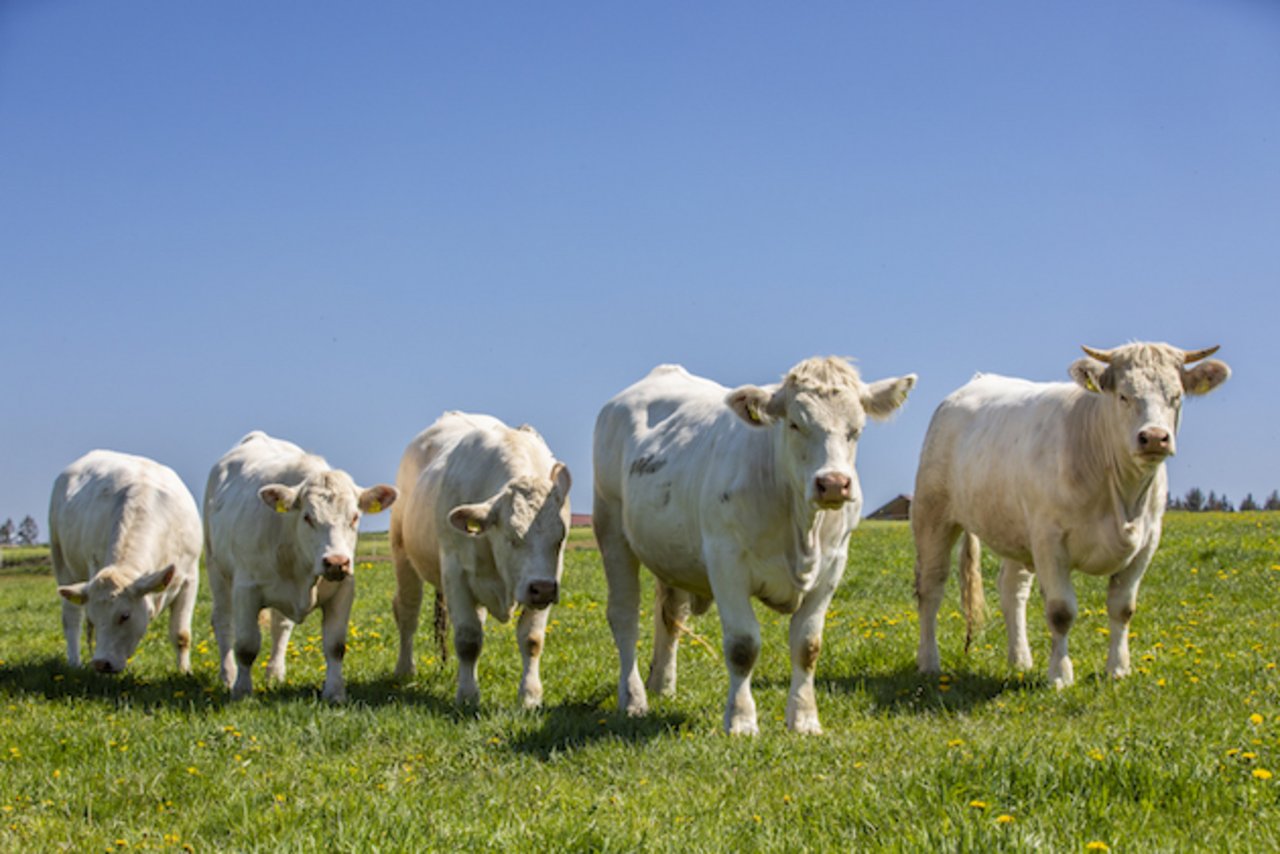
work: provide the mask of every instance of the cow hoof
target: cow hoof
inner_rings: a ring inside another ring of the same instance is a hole
[[[740,720],[731,722],[726,728],[728,734],[732,736],[759,736],[759,730],[755,720]]]
[[[1010,656],[1009,661],[1010,666],[1017,671],[1024,672],[1033,668],[1033,662],[1030,652],[1024,653],[1017,653]]]
[[[1114,669],[1110,669],[1108,674],[1110,678],[1118,680],[1126,677],[1130,675],[1131,669],[1127,666],[1123,667],[1118,667]]]
[[[823,731],[818,719],[815,714],[814,716],[804,716],[790,724],[789,727],[793,732],[802,735],[821,735]]]
[[[340,705],[345,703],[347,699],[345,689],[326,690],[322,692],[322,699],[327,702],[336,705]]]

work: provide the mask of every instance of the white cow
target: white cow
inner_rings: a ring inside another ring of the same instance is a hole
[[[121,673],[137,647],[152,617],[170,607],[169,628],[180,672],[190,672],[191,621],[198,588],[198,568],[201,545],[199,513],[191,493],[172,469],[144,457],[96,449],[72,463],[55,479],[49,513],[51,559],[62,602],[62,622],[70,664],[79,666],[82,611],[87,611],[89,644],[95,650],[91,665],[101,673]]]
[[[920,623],[919,668],[924,672],[938,672],[937,616],[955,542],[965,532],[961,558],[962,597],[971,635],[983,601],[979,569],[980,539],[1003,558],[998,584],[1007,628],[1009,662],[1023,671],[1031,666],[1025,612],[1033,576],[1039,580],[1052,639],[1048,678],[1059,689],[1075,681],[1066,638],[1078,611],[1070,571],[1109,578],[1107,606],[1111,626],[1107,673],[1116,678],[1129,673],[1128,627],[1135,609],[1139,583],[1158,545],[1167,497],[1166,459],[1174,454],[1183,394],[1204,395],[1230,377],[1228,365],[1214,359],[1186,369],[1218,348],[1189,352],[1163,344],[1133,343],[1107,352],[1084,347],[1090,358],[1077,360],[1069,369],[1074,383],[1042,383],[982,374],[944,400],[934,415],[924,442],[911,512],[917,554],[916,587]]]
[[[206,567],[213,599],[212,622],[221,657],[221,679],[236,699],[252,692],[251,669],[262,645],[258,618],[263,609],[272,608],[272,648],[267,670],[268,679],[284,680],[288,639],[293,627],[318,606],[323,610],[322,640],[327,669],[322,698],[338,703],[346,699],[342,671],[349,617],[355,593],[353,561],[361,513],[376,513],[393,504],[398,492],[388,485],[359,488],[345,471],[331,469],[323,458],[305,453],[298,445],[254,431],[219,460],[210,473],[204,498],[204,522]]]
[[[396,482],[403,498],[392,511],[390,538],[398,583],[392,609],[400,630],[400,654],[395,674],[402,678],[414,673],[413,638],[419,620],[424,580],[443,593],[459,660],[457,702],[474,703],[480,698],[475,672],[483,641],[483,619],[486,611],[505,624],[513,615],[517,604],[521,606],[516,635],[524,667],[518,695],[525,708],[540,705],[542,698],[539,664],[550,605],[557,601],[570,516],[569,495],[571,481],[568,469],[555,459],[541,436],[526,424],[514,430],[491,416],[448,412],[416,437],[405,450]],[[444,622],[438,592],[436,625],[443,645]]]
[[[647,689],[667,694],[675,690],[677,641],[689,613],[703,611],[714,597],[719,607],[730,683],[723,726],[730,733],[754,734],[759,730],[749,680],[760,646],[759,627],[750,603],[753,595],[778,612],[790,614],[791,684],[785,718],[788,728],[805,733],[821,732],[812,685],[826,610],[846,565],[849,537],[860,518],[861,494],[854,466],[856,447],[867,417],[885,419],[902,404],[916,380],[915,374],[866,384],[845,360],[815,357],[796,365],[777,386],[728,389],[670,364],[662,366],[606,403],[597,420],[594,438],[594,522],[609,585],[608,616],[620,657],[619,707],[634,715],[647,712],[646,690],[636,664],[639,589],[638,564],[642,562],[656,575],[655,646]]]

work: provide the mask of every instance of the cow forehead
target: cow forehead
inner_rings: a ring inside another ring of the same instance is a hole
[[[860,426],[866,418],[859,393],[847,388],[825,388],[816,390],[804,390],[791,394],[788,406],[788,414],[803,417],[809,426],[834,430],[849,426]]]
[[[332,510],[337,511],[345,511],[355,507],[358,500],[355,484],[349,476],[342,472],[327,471],[308,479],[302,486],[301,495],[303,502],[316,511]]]
[[[1110,365],[1116,384],[1125,386],[1137,393],[1156,393],[1169,392],[1180,388],[1183,362],[1182,353],[1167,345],[1153,344],[1128,345],[1114,352]]]
[[[536,530],[543,530],[553,525],[555,520],[559,520],[560,510],[558,503],[551,500],[554,485],[549,482],[542,482],[531,479],[519,479],[511,485],[512,499],[510,503],[508,523],[518,536],[524,537]]]

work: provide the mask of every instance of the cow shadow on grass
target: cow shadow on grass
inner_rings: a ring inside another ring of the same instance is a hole
[[[53,702],[96,701],[111,707],[164,708],[201,712],[228,707],[240,702],[271,704],[321,702],[321,684],[291,683],[264,685],[263,680],[257,678],[254,696],[241,701],[232,701],[228,692],[212,673],[197,670],[194,674],[183,674],[173,671],[160,677],[140,676],[128,670],[121,674],[103,675],[84,667],[73,667],[61,656],[49,656],[38,659],[0,664],[0,695],[14,697],[25,695]],[[369,680],[347,681],[347,706],[387,707],[395,705],[425,709],[436,716],[461,720],[474,715],[474,710],[456,706],[451,700],[403,684],[389,676]]]
[[[86,667],[73,667],[63,657],[49,656],[43,658],[0,665],[0,691],[10,696],[25,695],[40,697],[52,702],[84,700],[99,701],[112,706],[165,707],[199,709],[222,706],[227,698],[198,675],[173,672],[159,678],[140,677],[129,671],[109,676],[97,673]]]
[[[507,746],[513,752],[546,762],[564,754],[583,749],[601,741],[619,741],[638,744],[677,733],[687,720],[683,714],[650,711],[646,716],[632,717],[615,710],[605,709],[603,705],[612,692],[605,690],[585,701],[570,701],[529,713],[541,717],[541,727],[512,737]]]
[[[959,671],[940,676],[920,674],[914,666],[904,666],[889,672],[874,672],[834,679],[818,680],[818,684],[841,693],[866,695],[875,714],[908,715],[966,712],[1007,697],[1044,689],[1047,683],[1043,678],[1027,675],[994,676],[990,674]]]

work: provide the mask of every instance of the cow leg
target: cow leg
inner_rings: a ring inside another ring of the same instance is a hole
[[[751,691],[751,676],[760,648],[760,634],[759,625],[751,605],[750,592],[737,571],[736,548],[725,548],[718,554],[712,552],[707,555],[708,572],[713,594],[720,614],[725,657],[729,678],[729,687],[724,719],[724,729],[731,735],[758,735],[756,708]]]
[[[1005,619],[1007,634],[1008,660],[1010,665],[1021,672],[1032,668],[1032,656],[1027,635],[1026,608],[1030,596],[1034,575],[1019,563],[1007,559],[1002,561],[997,581],[1001,599],[1001,608]]]
[[[1044,600],[1046,617],[1051,633],[1051,647],[1047,678],[1055,688],[1066,688],[1074,683],[1073,665],[1068,654],[1068,635],[1077,615],[1077,600],[1070,577],[1069,565],[1057,541],[1033,549],[1034,564]]]
[[[919,622],[919,642],[916,665],[921,673],[939,673],[941,668],[937,637],[937,617],[945,590],[945,584],[951,568],[951,554],[960,532],[959,527],[942,520],[934,520],[926,508],[919,501],[912,511],[912,523],[917,556],[915,570],[915,585]]]
[[[654,620],[654,647],[649,676],[646,685],[647,690],[666,697],[675,694],[677,678],[677,655],[680,632],[691,613],[691,596],[687,592],[669,586],[658,580],[655,585]]]
[[[231,690],[231,699],[239,699],[252,694],[252,667],[260,651],[261,639],[259,616],[262,606],[259,591],[253,586],[234,586],[232,592],[232,620],[236,669],[235,680]]]
[[[83,618],[83,608],[63,598],[61,604],[61,618],[67,653],[68,662],[73,667],[79,667],[81,663],[81,634]]]
[[[197,572],[190,572],[187,577],[192,580],[184,582],[170,606],[169,619],[169,634],[176,653],[178,671],[182,673],[191,673],[191,625],[198,589]]]
[[[465,581],[465,569],[453,558],[448,558],[442,567],[442,582],[445,587],[445,596],[449,618],[454,627],[454,645],[458,660],[457,688],[455,702],[461,705],[477,704],[480,699],[477,677],[477,663],[483,647],[483,624],[484,610],[478,605]]]
[[[638,671],[636,651],[638,632],[640,592],[639,562],[627,541],[615,509],[608,501],[596,496],[593,508],[593,527],[600,549],[608,586],[607,616],[619,656],[620,672],[618,687],[618,709],[632,716],[645,715],[648,710],[646,691]]]
[[[532,609],[526,607],[521,610],[517,626],[517,640],[522,659],[523,671],[518,693],[518,698],[524,708],[536,708],[541,705],[543,693],[539,665],[545,637],[545,630],[549,617],[550,608]]]
[[[1107,602],[1110,633],[1110,645],[1107,662],[1107,674],[1113,678],[1122,678],[1130,673],[1129,634],[1129,625],[1135,611],[1139,585],[1150,560],[1151,552],[1146,551],[1141,554],[1123,570],[1109,578]]]
[[[283,683],[286,675],[286,659],[288,643],[295,624],[283,614],[272,607],[270,614],[271,637],[272,639],[271,652],[266,670],[266,677],[270,682]]]
[[[336,589],[323,604],[322,642],[326,666],[326,675],[321,699],[334,703],[346,702],[346,692],[343,670],[349,621],[355,594],[355,576],[350,576],[336,585]]]
[[[789,626],[789,641],[792,671],[791,682],[785,716],[786,727],[801,734],[821,734],[822,730],[817,710],[814,686],[814,675],[822,644],[822,637],[827,610],[843,571],[841,566],[832,567],[828,566],[819,579],[815,588],[805,595]],[[842,562],[847,554],[847,546],[837,550],[838,560]]]
[[[416,670],[413,654],[414,637],[419,624],[424,588],[424,583],[404,552],[396,548],[393,553],[397,588],[392,601],[392,610],[399,632],[399,654],[394,674],[396,678],[405,679],[413,676]]]
[[[234,656],[234,635],[232,629],[233,601],[229,577],[222,572],[220,566],[211,558],[206,559],[206,571],[212,596],[212,610],[211,621],[220,659],[220,681],[230,691],[237,678],[237,669]]]

